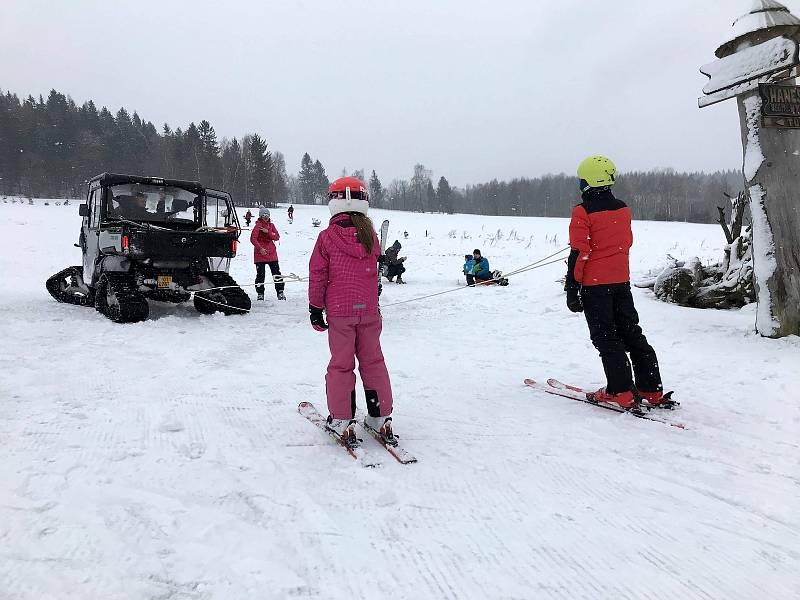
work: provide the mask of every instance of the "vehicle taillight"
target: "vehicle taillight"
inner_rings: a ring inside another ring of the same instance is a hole
[[[127,235],[123,235],[121,241],[122,250],[128,250],[129,246],[129,238]]]
[[[232,250],[234,254],[236,253],[237,249],[237,240],[235,239],[233,240],[232,241]]]

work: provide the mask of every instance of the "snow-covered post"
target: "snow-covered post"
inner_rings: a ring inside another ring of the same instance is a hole
[[[751,11],[734,21],[732,36],[716,50],[718,60],[702,67],[701,72],[711,78],[703,89],[705,96],[699,99],[700,108],[735,97],[738,105],[743,149],[743,174],[750,199],[755,286],[758,303],[756,329],[762,335],[772,337],[800,334],[800,89],[794,83],[800,63],[797,44],[800,37],[800,19],[791,14],[787,8],[775,0],[754,0]]]

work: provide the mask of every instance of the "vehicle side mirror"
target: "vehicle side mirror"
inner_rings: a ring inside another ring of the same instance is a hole
[[[183,212],[187,210],[190,204],[187,200],[181,199],[173,199],[171,209],[174,212]]]
[[[83,203],[79,205],[79,216],[84,217],[88,217],[89,215],[89,211],[88,204]]]

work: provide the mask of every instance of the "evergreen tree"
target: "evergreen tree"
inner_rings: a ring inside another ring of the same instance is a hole
[[[179,164],[180,173],[179,177],[183,179],[199,181],[201,178],[201,168],[202,144],[199,131],[196,125],[192,121],[181,138],[180,143],[182,150],[182,160]]]
[[[309,154],[305,153],[301,160],[301,167],[297,177],[300,196],[300,202],[304,204],[315,204],[314,191],[316,187],[314,164]]]
[[[270,153],[267,149],[267,143],[257,133],[249,136],[248,145],[247,180],[247,197],[259,205],[274,207],[272,180],[272,162]]]
[[[447,179],[443,176],[441,176],[438,182],[436,192],[436,199],[439,211],[449,214],[453,214],[453,196],[451,188]]]
[[[370,178],[368,184],[371,205],[378,207],[384,206],[384,200],[385,191],[374,169]]]
[[[207,120],[202,120],[198,128],[198,132],[200,143],[200,156],[199,161],[200,165],[199,180],[209,187],[216,188],[220,187],[222,182],[222,167],[220,159],[220,149],[214,128]]]
[[[328,190],[330,183],[323,166],[319,160],[316,160],[313,166],[314,180],[314,203],[326,203],[328,195]]]

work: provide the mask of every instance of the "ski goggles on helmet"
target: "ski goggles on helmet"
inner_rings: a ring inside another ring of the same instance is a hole
[[[329,192],[329,199],[345,199],[368,200],[368,192],[365,190],[352,190],[348,187],[343,191],[337,191]]]

